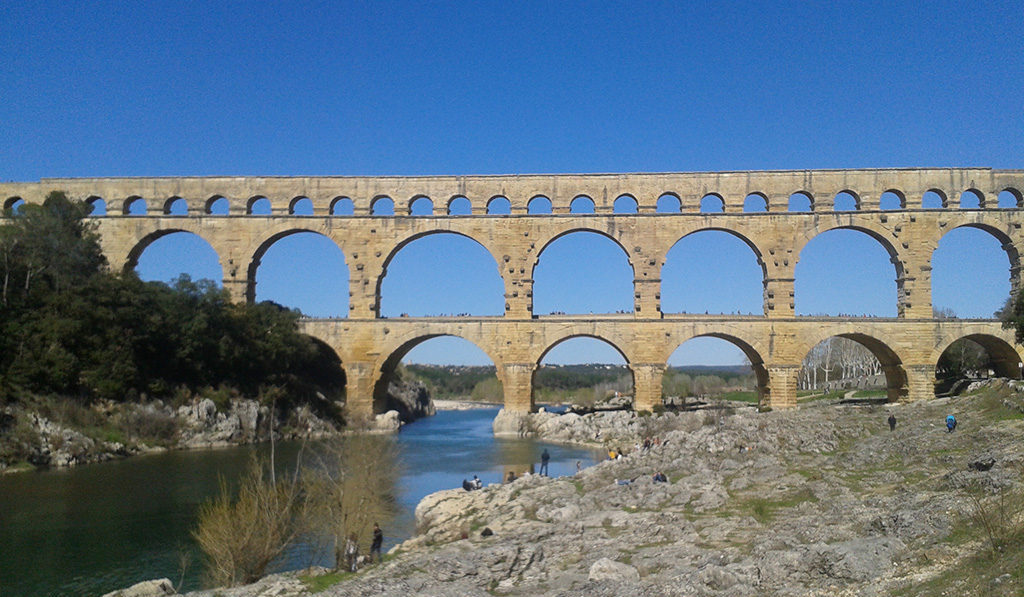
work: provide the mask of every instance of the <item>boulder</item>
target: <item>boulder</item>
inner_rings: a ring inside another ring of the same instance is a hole
[[[527,413],[510,412],[503,409],[499,410],[492,424],[492,428],[495,436],[500,437],[524,437],[530,434],[530,423],[531,415]]]
[[[639,582],[639,571],[633,566],[612,560],[608,558],[601,558],[590,567],[587,580],[594,581],[635,582]]]
[[[402,422],[400,415],[397,411],[391,410],[382,414],[376,415],[370,425],[368,430],[372,433],[391,433],[396,432],[400,429]]]
[[[170,580],[165,578],[160,579],[150,580],[141,582],[124,589],[107,593],[102,597],[160,597],[177,594]]]

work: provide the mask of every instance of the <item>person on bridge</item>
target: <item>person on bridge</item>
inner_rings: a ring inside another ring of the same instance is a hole
[[[541,456],[541,464],[539,474],[543,476],[548,476],[548,469],[549,465],[550,455],[547,449],[545,448]]]
[[[947,432],[951,433],[956,429],[957,421],[954,415],[951,414],[946,417]]]
[[[890,428],[890,431],[893,432],[896,426],[897,422],[895,415],[891,413],[890,414],[887,421]]]

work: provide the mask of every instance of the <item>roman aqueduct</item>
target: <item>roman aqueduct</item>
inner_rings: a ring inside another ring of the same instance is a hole
[[[42,179],[38,182],[0,183],[3,207],[39,202],[52,190],[63,190],[72,198],[103,205],[108,213],[95,217],[107,258],[114,268],[134,268],[142,251],[156,239],[178,231],[192,232],[207,241],[220,258],[224,286],[238,300],[255,300],[255,273],[266,250],[279,239],[297,232],[316,232],[334,241],[344,253],[350,274],[350,311],[345,319],[304,319],[303,330],[333,348],[346,372],[348,409],[361,416],[380,408],[385,377],[412,347],[429,338],[453,334],[474,343],[492,358],[504,389],[507,410],[532,411],[533,373],[549,349],[567,339],[584,336],[602,339],[618,349],[634,374],[635,408],[648,411],[662,400],[661,380],[670,354],[685,341],[700,336],[722,338],[741,348],[756,373],[762,407],[779,408],[795,406],[798,370],[806,353],[819,342],[834,335],[854,339],[868,348],[883,365],[890,400],[920,400],[934,396],[935,366],[942,352],[956,340],[969,337],[987,349],[1000,375],[1020,378],[1021,346],[1015,344],[1012,332],[993,319],[935,319],[931,295],[931,255],[946,232],[964,226],[983,230],[998,239],[1009,258],[1011,289],[1019,288],[1024,215],[1024,170],[962,169],[897,169],[583,175],[373,177],[194,177]],[[402,247],[421,237],[441,232],[462,235],[480,243],[493,257],[504,280],[504,316],[381,318],[380,287],[389,262]],[[852,229],[871,235],[889,254],[896,272],[898,316],[859,318],[795,316],[794,310],[794,269],[803,247],[818,235],[834,229]],[[755,316],[663,314],[660,307],[661,268],[670,248],[681,238],[702,230],[726,231],[744,241],[755,254],[763,272],[763,313]],[[533,273],[541,251],[555,239],[575,231],[596,232],[613,240],[626,252],[634,275],[634,312],[626,314],[588,315],[534,315]],[[411,215],[413,202],[429,198],[433,215]],[[842,212],[834,202],[839,194],[854,199]],[[255,203],[270,204],[269,214],[253,215]],[[311,215],[296,215],[299,202],[313,205]],[[1013,205],[998,206],[996,198],[1009,192]],[[976,198],[970,206],[956,204],[961,195]],[[939,198],[940,204],[923,205],[925,194]],[[450,215],[456,203],[466,206],[463,215]],[[803,203],[802,211],[791,211],[794,199]],[[881,205],[883,194],[899,204]],[[390,204],[395,215],[380,213]]]

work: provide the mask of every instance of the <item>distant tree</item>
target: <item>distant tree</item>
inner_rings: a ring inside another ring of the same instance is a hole
[[[995,317],[1001,320],[1004,329],[1014,329],[1017,343],[1024,343],[1024,293],[1018,292],[1012,292],[1002,307],[995,313]]]

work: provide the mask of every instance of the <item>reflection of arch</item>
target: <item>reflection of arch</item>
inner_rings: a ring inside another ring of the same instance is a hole
[[[948,338],[944,338],[942,343],[937,346],[932,359],[936,369],[943,354],[958,340],[971,340],[984,348],[990,357],[993,367],[997,376],[1015,379],[1020,379],[1022,371],[1019,365],[1022,361],[1022,357],[1013,346],[1001,338],[987,334],[977,333],[959,335]]]
[[[858,332],[850,332],[834,334],[829,334],[827,330],[809,344],[804,352],[805,357],[819,344],[833,337],[840,337],[852,340],[863,346],[878,360],[886,379],[887,400],[893,402],[905,399],[908,395],[909,391],[907,374],[903,366],[903,362],[897,353],[884,342],[872,336]]]
[[[583,333],[571,332],[547,345],[533,362],[539,367],[547,354],[557,346],[569,340],[576,338],[591,338],[605,343],[613,348],[623,359],[626,365],[630,365],[631,361],[624,351],[613,341],[598,335],[590,333]]]
[[[257,271],[263,257],[276,242],[286,237],[302,233],[310,233],[328,239],[338,250],[342,257],[342,261],[351,278],[348,262],[342,247],[329,237],[319,232],[306,228],[289,228],[273,234],[261,242],[254,252],[248,266],[247,273],[248,286],[246,290],[246,300],[251,303],[255,302],[255,291],[257,276]]]
[[[758,351],[748,342],[734,335],[718,332],[709,332],[695,335],[688,338],[679,343],[666,358],[666,363],[676,351],[689,341],[696,338],[707,337],[714,338],[726,341],[740,349],[748,360],[756,378],[758,395],[762,405],[770,402],[769,375],[763,359]]]
[[[475,238],[464,233],[446,230],[430,230],[407,237],[395,245],[384,261],[382,266],[380,276],[376,279],[375,296],[376,310],[375,314],[378,318],[381,314],[382,292],[382,285],[389,266],[397,254],[410,244],[425,237],[437,235],[453,235],[465,238],[472,241],[481,247],[491,258],[498,276],[504,286],[505,281],[499,263],[499,258],[485,245]]]
[[[375,372],[373,396],[373,413],[378,414],[384,412],[387,398],[387,387],[397,366],[413,348],[429,340],[441,337],[455,337],[474,345],[490,359],[495,367],[499,383],[504,383],[502,376],[502,363],[480,345],[462,335],[445,331],[447,332],[426,333],[403,339],[397,345],[384,348],[381,352],[388,355],[379,364]]]
[[[125,272],[133,271],[137,267],[139,259],[146,249],[159,239],[173,234],[182,233],[191,235],[201,239],[206,243],[217,257],[218,267],[221,267],[221,280],[224,276],[223,267],[220,255],[209,241],[201,235],[190,230],[186,230],[179,228],[169,228],[155,231],[145,236],[134,245],[129,252],[124,267]]]

